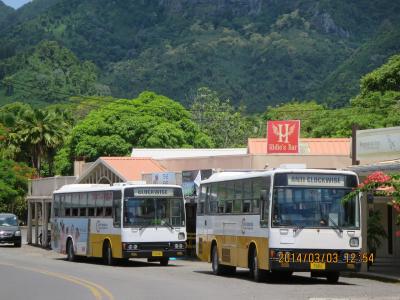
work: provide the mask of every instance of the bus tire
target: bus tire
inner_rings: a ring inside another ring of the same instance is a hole
[[[67,244],[67,260],[71,262],[75,261],[76,260],[76,256],[74,250],[73,243],[71,239],[68,239]]]
[[[257,253],[257,251],[254,247],[254,249],[252,252],[250,268],[250,274],[254,281],[256,282],[260,282],[264,281],[266,276],[265,271],[260,269],[259,266],[258,258]]]
[[[214,245],[212,249],[212,255],[211,259],[212,267],[212,271],[214,275],[223,275],[223,266],[220,264],[219,263],[218,250],[216,245]]]
[[[107,241],[104,243],[103,250],[103,258],[104,264],[111,266],[115,264],[115,260],[113,257],[111,245],[110,245],[109,241]]]
[[[169,260],[168,256],[167,258],[164,258],[160,259],[160,265],[163,266],[168,266]]]
[[[332,283],[330,284],[336,283],[338,282],[340,275],[340,273],[338,272],[328,272],[326,276],[328,283]]]
[[[235,273],[236,271],[236,267],[234,266],[224,265],[219,263],[218,250],[217,246],[215,244],[212,249],[211,264],[212,262],[212,271],[214,275],[230,275]]]

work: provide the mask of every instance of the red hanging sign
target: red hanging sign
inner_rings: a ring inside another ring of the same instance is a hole
[[[284,121],[267,121],[267,153],[294,153],[298,155],[299,151],[300,121],[301,120],[288,120]]]

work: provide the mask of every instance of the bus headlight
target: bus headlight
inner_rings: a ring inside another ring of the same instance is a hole
[[[185,238],[185,234],[182,232],[181,231],[178,235],[178,239],[180,240],[184,240]]]
[[[351,239],[350,237],[349,244],[351,247],[358,247],[359,245],[359,238],[357,237],[352,237]]]
[[[17,236],[21,236],[21,232],[22,231],[18,230],[14,232],[14,235]]]

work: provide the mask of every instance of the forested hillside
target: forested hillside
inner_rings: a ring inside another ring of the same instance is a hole
[[[387,0],[334,2],[325,0],[314,1],[308,0],[295,1],[285,0],[149,0],[145,1],[105,0],[36,0],[12,14],[0,29],[0,79],[3,83],[0,93],[0,101],[5,102],[13,97],[26,102],[52,102],[61,100],[10,93],[9,85],[13,85],[13,78],[18,78],[18,84],[23,85],[25,78],[40,77],[40,71],[24,68],[25,72],[37,72],[30,76],[19,76],[21,67],[11,64],[17,56],[31,57],[38,44],[45,40],[56,41],[59,45],[72,51],[80,61],[92,61],[98,68],[99,80],[103,86],[110,86],[112,96],[132,98],[144,90],[152,90],[177,100],[187,106],[192,102],[194,94],[199,87],[206,86],[218,92],[222,97],[231,99],[235,105],[244,104],[249,112],[262,112],[266,107],[295,99],[310,100],[342,106],[347,104],[350,98],[358,93],[359,78],[380,65],[390,56],[400,51],[399,27],[400,2]],[[95,88],[85,94],[99,94]],[[50,71],[47,76],[56,76]]]
[[[9,16],[13,11],[14,10],[10,7],[6,5],[1,1],[0,2],[0,24],[5,20],[7,16]]]

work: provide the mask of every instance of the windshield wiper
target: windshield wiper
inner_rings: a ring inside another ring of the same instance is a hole
[[[299,234],[302,229],[304,229],[304,226],[302,225],[294,225],[294,229],[292,230],[294,230],[294,234],[297,234],[295,235]]]
[[[172,231],[174,228],[169,222],[165,221],[164,221],[162,225],[166,225],[167,227],[171,228]]]
[[[330,227],[334,227],[336,229],[341,233],[343,232],[342,228],[337,224],[336,223],[329,215],[328,213],[328,217],[329,219],[333,225],[334,226],[330,226]]]
[[[153,226],[152,224],[141,224],[143,225],[139,225],[139,230],[141,230],[145,228],[147,228]]]

